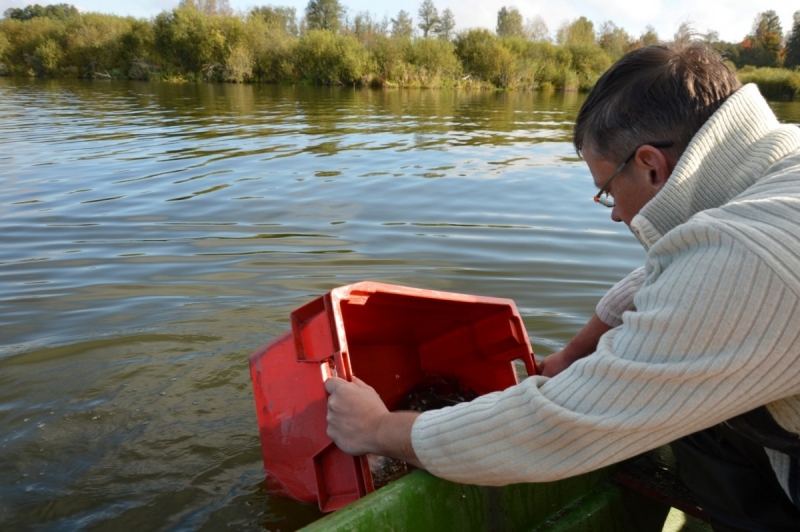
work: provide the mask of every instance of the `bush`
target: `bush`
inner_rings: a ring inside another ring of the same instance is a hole
[[[498,38],[486,29],[472,29],[459,34],[456,39],[456,54],[460,60],[466,72],[486,81],[491,81],[499,75],[500,68],[497,61],[501,46]]]
[[[325,30],[311,30],[298,39],[292,8],[258,8],[248,16],[208,14],[192,7],[179,7],[148,20],[91,13],[62,16],[37,15],[23,20],[12,18],[0,19],[0,64],[6,65],[2,72],[23,75],[119,76],[125,72],[129,78],[174,81],[213,80],[234,82],[261,81],[269,82],[300,81],[324,85],[365,84],[380,86],[446,87],[554,88],[564,90],[588,90],[612,62],[606,53],[595,43],[560,45],[517,37],[500,38],[486,28],[461,32],[453,42],[443,39],[388,37],[377,22],[357,32],[363,40]],[[761,80],[762,90],[786,98],[793,81]]]
[[[594,85],[601,74],[611,67],[612,61],[603,49],[596,45],[576,44],[567,47],[572,57],[570,69],[575,75],[574,79],[564,85],[565,90],[577,89],[584,90],[588,90]]]
[[[6,54],[11,48],[11,44],[10,42],[4,33],[0,32],[0,60],[5,59]]]
[[[572,63],[572,56],[567,48],[543,41],[535,42],[517,39],[513,39],[506,42],[507,46],[511,47],[523,59],[526,75],[525,82],[538,88],[549,90],[565,88],[566,73]]]
[[[195,9],[182,7],[174,10],[170,13],[163,12],[155,18],[154,27],[155,47],[171,67],[175,67],[195,73],[202,71],[207,71],[224,62],[225,36],[216,28],[212,26],[210,17]]]
[[[249,17],[246,26],[246,39],[251,53],[253,77],[261,81],[276,83],[294,77],[293,61],[294,49],[298,39],[286,32],[283,28],[267,23],[260,17]]]
[[[153,24],[145,20],[129,19],[129,24],[125,32],[119,36],[120,50],[120,66],[125,65],[132,67],[135,62],[145,62],[152,59],[154,52],[154,44],[155,40]]]
[[[543,60],[538,52],[540,43],[535,43],[520,37],[509,37],[500,39],[486,30],[470,30],[459,35],[456,41],[456,52],[464,65],[466,71],[500,88],[517,88],[532,89],[541,77],[542,72],[547,69],[547,61]],[[540,81],[550,81],[548,78]]]
[[[408,77],[411,69],[407,59],[410,52],[411,42],[409,39],[398,37],[389,37],[381,35],[376,38],[371,55],[373,69],[375,70],[380,82],[384,83],[404,85],[408,81]]]
[[[449,41],[441,39],[426,38],[413,41],[408,48],[408,62],[436,75],[451,77],[456,77],[461,75],[461,64],[455,53],[455,46]]]
[[[102,70],[106,71],[126,66],[122,44],[122,36],[130,32],[133,19],[129,19],[113,16],[88,13],[88,14],[70,17],[66,23],[64,40],[65,52],[64,63],[77,69],[83,75],[91,75],[97,71]]]
[[[348,85],[358,83],[366,73],[367,55],[366,49],[353,36],[345,36],[326,30],[312,30],[299,40],[295,49],[295,65],[302,79],[315,84],[334,85]]]
[[[768,99],[790,101],[794,99],[800,99],[800,72],[783,69],[765,67],[756,69],[744,67],[737,74],[740,80],[743,84],[750,83],[755,83],[758,87],[761,93]]]
[[[43,72],[36,55],[36,49],[47,39],[58,42],[64,37],[65,23],[45,17],[37,17],[27,21],[8,19],[0,20],[0,31],[10,44],[4,56],[11,64],[18,68],[34,68],[40,76]]]
[[[251,80],[253,76],[253,62],[251,54],[249,50],[246,46],[240,44],[235,46],[231,51],[226,61],[223,73],[223,78],[225,81],[239,83]]]
[[[34,51],[32,65],[42,74],[52,75],[56,73],[59,67],[63,55],[60,46],[54,39],[46,38],[41,41]]]

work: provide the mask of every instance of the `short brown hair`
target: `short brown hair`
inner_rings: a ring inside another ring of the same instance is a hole
[[[726,64],[719,54],[702,43],[648,46],[629,52],[601,76],[580,109],[573,131],[573,145],[580,156],[588,146],[595,156],[609,160],[620,160],[639,144],[658,141],[674,141],[672,149],[677,154],[682,153],[693,136],[730,95],[742,86],[736,75]]]

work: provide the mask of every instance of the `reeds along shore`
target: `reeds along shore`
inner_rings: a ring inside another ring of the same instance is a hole
[[[516,37],[500,37],[486,29],[471,29],[457,33],[452,39],[390,36],[386,32],[311,30],[298,32],[296,24],[277,23],[259,15],[256,9],[246,16],[208,15],[196,9],[181,7],[148,20],[93,13],[75,13],[62,18],[42,16],[21,20],[6,17],[0,21],[0,75],[139,79],[173,81],[252,82],[387,87],[587,90],[624,50],[609,50],[597,42],[559,44]],[[785,69],[744,67],[738,71],[743,82],[756,82],[767,97],[781,99],[800,98],[800,72]],[[627,48],[644,45],[639,39]]]
[[[739,78],[742,83],[755,83],[766,98],[773,100],[791,101],[792,100],[800,100],[800,71],[777,68],[757,68],[746,66],[737,72]]]

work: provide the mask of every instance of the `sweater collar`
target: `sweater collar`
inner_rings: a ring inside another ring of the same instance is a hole
[[[695,135],[682,155],[664,187],[632,220],[630,228],[647,250],[653,246],[658,239],[699,212],[725,204],[757,181],[768,167],[787,154],[800,146],[800,128],[780,124],[754,84],[749,84],[738,90],[728,98]]]

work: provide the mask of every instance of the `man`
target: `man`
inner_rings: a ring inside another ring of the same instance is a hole
[[[580,110],[574,130],[574,147],[584,158],[599,190],[594,200],[611,208],[611,219],[626,223],[648,251],[644,268],[635,271],[602,298],[595,316],[564,349],[543,361],[543,376],[530,377],[515,387],[454,407],[426,413],[388,412],[374,391],[361,381],[329,380],[328,434],[346,453],[373,453],[400,458],[453,481],[489,485],[559,479],[599,468],[683,437],[675,446],[683,477],[719,530],[800,530],[800,299],[800,129],[779,124],[754,85],[743,87],[716,53],[698,44],[671,47],[653,46],[630,52],[601,77]]]

